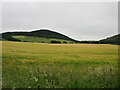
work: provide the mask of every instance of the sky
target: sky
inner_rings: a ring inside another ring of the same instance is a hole
[[[30,31],[42,29],[47,29],[61,33],[70,37],[77,40],[97,40],[104,39],[104,38],[118,34],[118,3],[116,2],[3,2],[2,5],[2,32],[24,31]]]

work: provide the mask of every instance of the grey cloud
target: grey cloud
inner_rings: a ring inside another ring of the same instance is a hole
[[[118,33],[117,27],[118,21],[118,10],[117,3],[113,2],[83,2],[85,3],[81,2],[57,2],[59,3],[52,2],[48,3],[48,2],[24,2],[18,3],[12,2],[14,3],[8,2],[9,3],[5,2],[7,3],[3,3],[2,11],[3,16],[3,20],[2,25],[3,23],[3,32],[8,31],[13,31],[18,30],[16,31],[26,30],[28,31],[42,28],[46,28],[51,29],[58,32],[62,33],[71,37],[78,40],[96,40],[104,38]]]

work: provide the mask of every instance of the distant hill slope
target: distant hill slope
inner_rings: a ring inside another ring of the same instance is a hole
[[[21,42],[33,42],[46,43],[53,43],[54,41],[54,44],[56,40],[57,42],[55,43],[76,43],[73,41],[65,40],[61,39],[49,38],[38,37],[30,36],[23,36],[20,35],[16,36],[11,36],[16,39],[21,40]]]
[[[105,43],[114,44],[120,44],[120,34],[116,35],[115,35],[111,37],[109,37],[105,39],[100,40],[101,43]]]
[[[59,42],[64,43],[62,42],[67,43],[82,43],[97,44],[120,44],[120,34],[112,36],[113,37],[108,37],[108,38],[97,41],[78,41],[71,38],[65,35],[61,34],[57,32],[51,31],[52,30],[40,29],[42,30],[38,30],[29,32],[7,32],[0,34],[0,39],[3,40],[14,41],[18,41],[33,42],[39,42],[50,43],[52,41],[58,41],[59,44]],[[2,39],[1,37],[2,35]]]
[[[29,32],[10,32],[2,33],[2,39],[6,40],[15,41],[21,41],[19,39],[12,37],[15,36],[21,36],[19,35],[28,36],[39,37],[46,38],[59,39],[71,41],[77,42],[79,42],[65,35],[61,34],[57,32],[51,31],[52,30],[40,29],[42,30],[38,30]]]

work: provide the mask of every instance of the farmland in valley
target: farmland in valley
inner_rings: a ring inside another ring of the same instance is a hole
[[[2,77],[2,84],[3,88],[113,88],[118,87],[118,45],[100,44],[55,44],[41,43],[23,42],[3,41],[1,41],[3,47],[2,48],[2,72],[3,76]]]

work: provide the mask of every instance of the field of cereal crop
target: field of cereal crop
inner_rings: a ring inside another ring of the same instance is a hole
[[[3,88],[113,88],[118,87],[118,46],[116,45],[102,44],[54,44],[40,43],[22,42],[2,41],[2,84]]]

